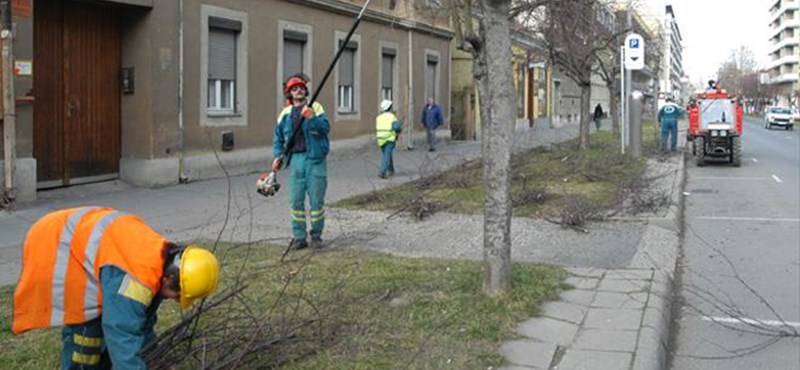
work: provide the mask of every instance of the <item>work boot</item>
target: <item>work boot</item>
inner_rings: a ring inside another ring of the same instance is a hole
[[[315,236],[311,238],[311,248],[317,250],[322,249],[323,247],[323,241],[320,236]]]
[[[305,238],[301,239],[299,239],[293,238],[290,243],[289,249],[292,250],[300,250],[308,247],[308,244]]]

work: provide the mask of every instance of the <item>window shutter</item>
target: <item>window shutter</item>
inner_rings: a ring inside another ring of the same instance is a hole
[[[354,67],[354,51],[355,50],[348,48],[343,51],[339,61],[339,85],[352,86],[354,85],[353,73]]]
[[[425,73],[426,82],[425,83],[426,97],[435,97],[436,71],[437,63],[428,61]]]
[[[382,57],[382,87],[385,88],[391,89],[393,84],[393,56],[384,54]]]
[[[304,43],[288,39],[284,39],[283,74],[284,81],[290,76],[296,73],[303,72],[303,61],[304,57],[303,53]]]
[[[236,80],[236,32],[224,29],[216,28],[209,28],[208,54],[209,58],[208,65],[208,73],[210,79],[230,80]]]

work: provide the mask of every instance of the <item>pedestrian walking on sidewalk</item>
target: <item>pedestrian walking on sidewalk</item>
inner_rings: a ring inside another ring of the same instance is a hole
[[[273,138],[273,154],[275,158],[271,168],[276,171],[288,166],[290,170],[290,203],[293,238],[290,243],[290,249],[297,250],[308,247],[307,237],[310,232],[312,248],[322,248],[322,234],[325,220],[324,209],[324,202],[327,185],[327,165],[326,160],[329,149],[329,121],[321,104],[314,102],[313,107],[308,107],[308,81],[301,75],[293,75],[284,84],[284,93],[287,99],[287,105],[278,116]],[[307,232],[306,196],[311,206],[309,211],[311,230]],[[282,155],[285,155],[285,161],[281,161]]]
[[[174,299],[186,310],[195,300],[207,297],[216,290],[219,277],[219,260],[210,252],[195,245],[183,246],[172,243],[146,225],[139,217],[103,207],[81,207],[51,212],[35,222],[27,234],[24,244],[21,275],[14,296],[12,332],[17,335],[37,328],[62,327],[61,369],[146,369],[141,350],[156,338],[154,330],[159,306],[164,299]]]
[[[428,151],[432,152],[436,150],[436,143],[435,130],[443,124],[443,118],[440,106],[436,104],[433,96],[427,98],[427,102],[422,113],[421,122],[426,129],[426,133],[428,146]]]
[[[661,124],[661,150],[675,152],[677,144],[678,120],[683,116],[684,112],[678,105],[673,102],[672,98],[667,98],[666,102],[658,112],[658,120]],[[669,147],[668,144],[668,137],[669,139]]]
[[[379,177],[385,179],[394,175],[395,171],[393,160],[393,152],[399,135],[402,130],[402,126],[399,120],[391,110],[393,105],[392,101],[388,100],[383,100],[380,104],[380,113],[376,118],[376,134],[377,144],[382,153],[382,157],[380,166]]]
[[[604,113],[600,104],[598,103],[595,108],[594,110],[593,119],[596,127],[596,131],[599,131],[601,126],[601,119],[603,118],[604,114]]]

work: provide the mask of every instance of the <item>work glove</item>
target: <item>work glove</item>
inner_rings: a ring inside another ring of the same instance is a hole
[[[278,171],[281,169],[282,165],[282,158],[280,157],[276,158],[275,158],[273,162],[271,167],[273,171]]]
[[[313,110],[307,106],[305,106],[302,111],[301,113],[303,117],[307,119],[308,119],[315,115],[314,114]]]

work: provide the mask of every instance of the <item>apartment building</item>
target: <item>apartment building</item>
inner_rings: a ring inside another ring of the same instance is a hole
[[[374,134],[374,121],[381,98],[394,99],[400,117],[413,125],[427,96],[435,96],[445,112],[449,112],[450,40],[449,16],[437,0],[400,0],[372,2],[349,43],[342,42],[365,1],[335,0],[26,0],[27,8],[15,7],[15,60],[33,68],[16,76],[14,82],[17,95],[24,97],[17,106],[16,179],[17,199],[33,199],[37,189],[116,179],[139,186],[154,187],[223,176],[217,157],[231,175],[263,171],[271,159],[271,147],[276,117],[284,102],[282,83],[288,75],[302,71],[311,78],[311,90],[320,82],[339,47],[345,51],[318,97],[330,119],[332,139],[368,138]]]
[[[666,5],[663,22],[663,47],[664,47],[659,84],[660,91],[664,98],[669,97],[678,100],[682,97],[684,88],[682,81],[684,74],[682,59],[683,46],[682,45],[682,38],[672,5]]]
[[[800,90],[798,86],[800,58],[800,0],[773,0],[769,2],[770,22],[769,54],[770,60],[766,67],[767,74],[766,83],[773,86],[775,95],[774,104],[785,106],[797,106]]]

